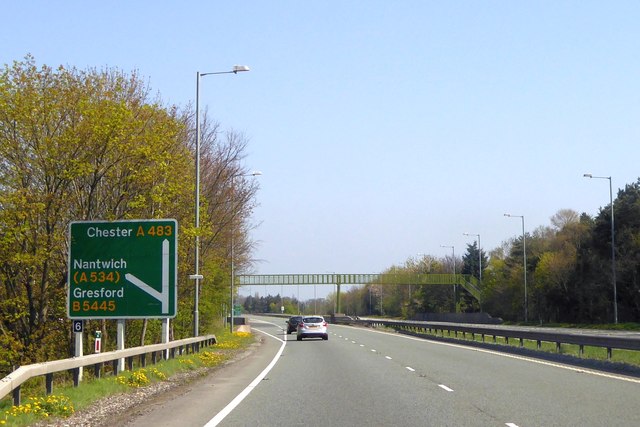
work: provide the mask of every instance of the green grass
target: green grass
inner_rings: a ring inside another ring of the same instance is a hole
[[[10,395],[0,401],[0,426],[27,426],[46,419],[67,417],[78,411],[87,408],[99,399],[115,394],[132,392],[136,389],[156,382],[163,381],[179,373],[218,366],[233,357],[237,352],[246,348],[254,342],[254,337],[248,334],[221,331],[215,334],[219,343],[203,349],[198,353],[179,356],[173,359],[159,361],[154,365],[149,364],[145,367],[135,366],[133,371],[125,371],[116,376],[104,373],[102,378],[93,378],[92,369],[85,369],[83,380],[78,387],[73,387],[70,375],[62,375],[55,382],[53,395],[45,396],[44,378],[35,378],[22,385],[22,403],[19,407],[14,406]]]

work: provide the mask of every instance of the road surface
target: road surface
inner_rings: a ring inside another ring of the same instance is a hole
[[[295,334],[287,335],[282,330],[285,326],[283,319],[253,316],[251,320],[252,331],[262,337],[262,345],[248,357],[193,384],[182,395],[172,395],[143,409],[127,426],[324,426],[608,426],[640,426],[640,379],[598,372],[481,349],[424,340],[402,335],[340,325],[329,325],[329,341],[319,339],[296,341]]]

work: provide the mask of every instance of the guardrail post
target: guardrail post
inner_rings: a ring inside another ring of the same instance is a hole
[[[112,361],[113,371],[113,375],[116,376],[118,375],[119,371],[118,369],[119,365],[119,361],[120,360],[116,359]]]
[[[139,362],[141,367],[146,367],[146,353],[144,353],[140,355],[140,357]]]
[[[21,401],[21,386],[17,386],[13,391],[13,398],[14,406],[19,406]]]
[[[101,376],[101,363],[97,363],[95,364],[94,365],[94,374],[95,378],[100,378]]]
[[[579,357],[582,357],[584,354],[584,347],[583,345],[579,345]]]
[[[521,338],[519,340],[519,347],[522,348],[524,347],[524,340],[525,339]]]
[[[561,344],[560,342],[556,342],[556,352],[559,353],[561,352]]]
[[[607,347],[607,358],[609,361],[612,357],[612,349],[611,347]]]
[[[539,350],[541,349],[541,340],[537,340],[536,343],[538,351]]]
[[[152,352],[152,357],[151,355],[152,360],[152,364],[154,364],[155,365],[157,361],[157,352],[153,351],[155,352]]]
[[[125,359],[127,360],[126,361],[127,367],[129,371],[133,371],[133,357],[129,357]]]
[[[45,375],[46,391],[46,395],[49,395],[53,393],[53,374],[51,373]]]
[[[78,387],[80,380],[80,368],[75,368],[72,370],[73,374],[73,381],[74,387]]]

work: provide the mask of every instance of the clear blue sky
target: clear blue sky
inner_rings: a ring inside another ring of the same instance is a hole
[[[519,218],[504,218],[504,212],[526,216],[526,231],[548,224],[551,216],[564,207],[594,215],[609,202],[608,181],[582,178],[584,173],[613,177],[614,190],[639,179],[640,169],[640,1],[391,1],[387,0],[347,1],[115,1],[103,2],[38,0],[4,3],[0,29],[1,63],[10,63],[32,53],[39,64],[138,70],[165,102],[184,106],[195,101],[195,72],[225,71],[235,64],[250,65],[251,73],[204,77],[201,88],[201,105],[225,127],[244,133],[250,140],[247,167],[262,171],[254,237],[259,243],[255,273],[374,273],[422,253],[443,257],[451,252],[439,245],[454,245],[459,256],[473,240],[462,233],[480,233],[483,250],[488,251],[522,232]]]

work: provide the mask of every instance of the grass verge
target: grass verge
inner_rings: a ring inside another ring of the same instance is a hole
[[[180,373],[219,366],[249,346],[254,342],[254,337],[249,333],[221,331],[216,336],[218,343],[195,353],[178,356],[173,359],[163,360],[152,366],[138,367],[131,371],[125,371],[116,376],[108,376],[93,379],[85,369],[86,378],[77,388],[67,379],[55,387],[53,395],[45,396],[41,379],[35,379],[23,388],[23,394],[22,405],[13,406],[10,396],[0,401],[0,426],[28,426],[56,418],[68,418],[76,412],[87,408],[100,399],[120,393],[128,393],[157,382],[164,381]]]

